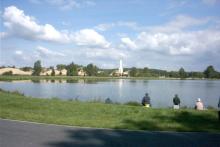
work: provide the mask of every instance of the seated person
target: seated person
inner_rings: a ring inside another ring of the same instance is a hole
[[[142,100],[142,105],[146,107],[150,107],[151,105],[150,101],[150,97],[149,97],[148,93],[146,93]]]
[[[204,106],[200,98],[198,98],[196,103],[195,108],[197,110],[204,110]]]
[[[180,99],[176,93],[175,96],[173,99],[174,106],[172,107],[175,109],[179,109],[180,105]]]

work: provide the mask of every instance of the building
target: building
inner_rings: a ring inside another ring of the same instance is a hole
[[[123,75],[123,71],[122,60],[120,60],[120,64],[118,72],[120,77],[121,76]]]
[[[129,74],[129,72],[128,71],[124,71],[123,68],[123,64],[121,59],[119,62],[119,66],[118,70],[113,71],[110,75],[113,76],[128,76]]]
[[[52,72],[52,69],[49,69],[43,68],[40,74],[41,75],[47,76],[51,76]],[[54,72],[55,70],[55,75],[62,75],[66,76],[67,74],[67,70],[65,69],[59,70],[55,69]]]
[[[87,76],[86,72],[81,68],[79,68],[77,72],[78,76]]]

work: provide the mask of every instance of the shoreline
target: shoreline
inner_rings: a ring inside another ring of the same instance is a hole
[[[168,78],[150,77],[106,77],[88,76],[20,76],[16,75],[10,76],[2,76],[1,74],[0,79],[0,81],[4,81],[21,80],[77,80],[81,79],[88,80],[114,80],[121,79],[138,80],[184,80],[182,81],[187,80],[218,80],[216,81],[220,80],[220,79],[213,79],[195,78],[188,78],[184,79],[178,78]]]

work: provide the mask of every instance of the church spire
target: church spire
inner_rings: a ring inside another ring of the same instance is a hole
[[[123,75],[123,69],[122,60],[120,60],[119,73],[121,75]]]

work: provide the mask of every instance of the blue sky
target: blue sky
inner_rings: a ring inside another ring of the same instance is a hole
[[[220,0],[159,0],[150,1],[142,0],[113,0],[109,1],[99,0],[9,0],[2,0],[0,12],[1,18],[1,22],[0,33],[1,31],[0,65],[33,66],[34,61],[41,59],[43,66],[54,66],[61,63],[68,64],[72,61],[79,64],[86,65],[92,62],[102,68],[117,68],[121,58],[125,67],[144,67],[157,68],[171,70],[176,70],[182,67],[188,70],[203,70],[210,64],[220,71]]]

